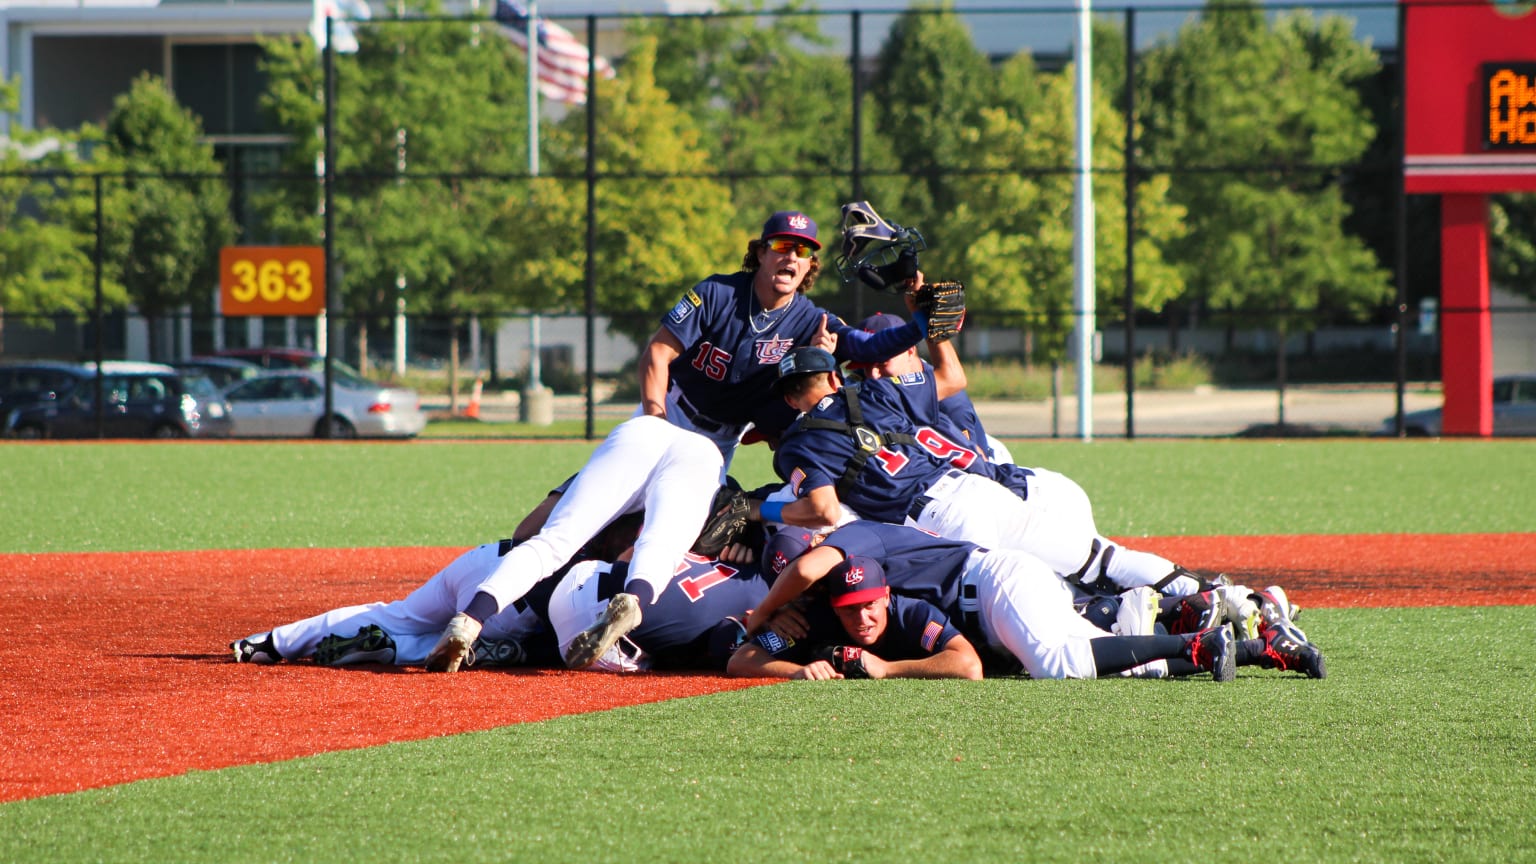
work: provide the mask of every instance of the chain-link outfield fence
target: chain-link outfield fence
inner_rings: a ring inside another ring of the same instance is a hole
[[[49,226],[62,235],[26,254],[58,257],[27,266],[8,248],[0,358],[172,360],[257,344],[322,348],[373,377],[403,379],[456,408],[474,378],[514,394],[535,374],[593,434],[596,418],[632,404],[635,353],[684,290],[712,272],[732,272],[769,212],[801,208],[818,221],[824,248],[813,300],[852,321],[877,311],[905,312],[900,299],[843,284],[834,266],[841,203],[868,199],[886,218],[924,233],[923,271],[967,283],[970,314],[960,345],[978,401],[1050,404],[1051,427],[999,420],[1004,435],[1072,432],[1073,329],[1092,321],[1099,390],[1111,403],[1109,435],[1221,433],[1220,425],[1164,426],[1137,410],[1162,390],[1235,389],[1270,393],[1261,423],[1362,429],[1361,417],[1288,417],[1289,392],[1328,388],[1372,393],[1373,426],[1439,380],[1439,333],[1448,319],[1488,311],[1439,305],[1438,197],[1404,195],[1398,4],[1284,6],[1101,8],[1092,15],[1093,145],[1086,175],[1073,162],[1078,11],[973,3],[959,8],[545,19],[595,51],[550,72],[530,89],[527,57],[495,17],[429,18],[395,6],[369,21],[328,21],[332,50],[317,54],[311,41],[266,40],[263,108],[274,132],[258,140],[220,143],[220,172],[169,171],[142,142],[125,149],[109,139],[78,163],[0,171],[7,228]],[[322,246],[328,290],[324,317],[223,315],[218,252],[224,246]],[[1492,261],[1503,291],[1493,301],[1496,366],[1532,366],[1529,252],[1532,196],[1493,196]],[[1093,181],[1095,308],[1074,302],[1074,183]],[[342,25],[356,33],[355,53],[338,37]]]

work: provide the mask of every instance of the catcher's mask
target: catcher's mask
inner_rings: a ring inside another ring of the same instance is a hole
[[[920,232],[891,223],[879,216],[867,201],[847,203],[842,208],[842,249],[834,262],[845,282],[858,281],[877,291],[893,291],[916,275],[918,270],[918,253],[927,247]]]

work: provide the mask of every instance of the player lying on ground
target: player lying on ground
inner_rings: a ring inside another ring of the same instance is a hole
[[[631,550],[623,547],[635,537],[638,519],[612,526],[577,557],[594,554],[619,561],[583,560],[536,586],[522,602],[487,620],[464,665],[477,667],[560,666],[572,642],[584,637],[594,639],[595,668],[616,671],[689,668],[722,671],[730,649],[739,642],[745,612],[765,596],[769,587],[754,565],[751,550],[734,546],[722,561],[689,554],[677,565],[677,574],[639,627],[623,629],[618,607],[609,602],[624,585]],[[231,646],[236,662],[264,663],[312,658],[319,664],[336,667],[375,662],[403,666],[424,665],[429,651],[459,606],[492,573],[514,544],[505,540],[466,551],[403,599],[338,608],[235,641]]]
[[[1225,623],[1198,633],[1169,635],[1116,635],[1094,626],[1075,611],[1073,589],[1038,559],[1018,551],[982,549],[973,544],[939,538],[914,528],[869,522],[856,522],[841,528],[791,562],[747,620],[749,634],[756,635],[762,621],[815,584],[829,577],[857,583],[878,577],[894,591],[926,601],[947,615],[974,643],[1013,656],[1032,678],[1090,678],[1119,673],[1157,660],[1167,661],[1173,674],[1209,671],[1217,681],[1231,680],[1238,664],[1269,665],[1323,677],[1322,656],[1285,621],[1275,620],[1263,639],[1238,641]]]

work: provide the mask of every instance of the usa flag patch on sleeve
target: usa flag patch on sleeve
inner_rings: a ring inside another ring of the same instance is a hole
[[[696,291],[690,288],[674,307],[669,316],[673,323],[681,323],[689,317],[695,309],[701,307],[702,300]]]
[[[932,652],[937,642],[938,638],[942,635],[943,627],[938,621],[929,621],[925,627],[920,640],[920,644],[925,651]]]

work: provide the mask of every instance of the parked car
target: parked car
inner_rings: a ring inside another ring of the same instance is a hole
[[[1520,374],[1495,377],[1492,383],[1493,434],[1497,436],[1536,436],[1536,374]],[[1437,408],[1406,413],[1404,417],[1406,435],[1439,437],[1442,433],[1442,409]],[[1379,432],[1388,435],[1396,434],[1396,416],[1385,418]]]
[[[143,438],[227,437],[231,429],[229,406],[216,386],[204,376],[181,373],[167,365],[119,361],[103,362],[101,388],[104,399],[102,434],[109,438]],[[4,434],[12,438],[84,438],[97,436],[96,385],[96,366],[81,364],[66,372],[74,379],[65,390],[56,391],[54,397],[20,405],[5,413]]]
[[[323,371],[325,356],[311,350],[286,347],[257,347],[228,349],[215,352],[214,356],[244,360],[268,370],[297,370]],[[333,360],[333,369],[339,369],[352,376],[360,377],[360,372],[355,368],[338,360]]]
[[[228,357],[199,356],[172,363],[173,367],[181,371],[206,376],[219,390],[225,390],[238,383],[264,373],[263,367],[247,360]]]
[[[233,386],[225,394],[231,407],[234,437],[328,437],[324,411],[324,375],[322,371],[289,370],[269,373]],[[334,369],[333,410],[334,437],[415,437],[426,426],[426,415],[421,411],[419,395],[414,390],[378,384]]]
[[[26,405],[55,400],[62,394],[67,395],[85,374],[80,364],[44,360],[40,361],[8,362],[0,365],[0,425],[11,410]]]

